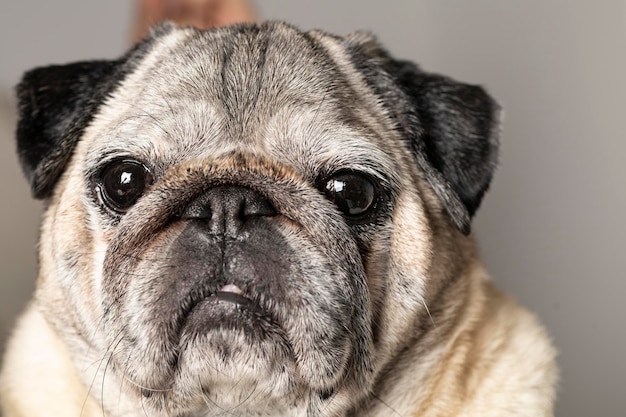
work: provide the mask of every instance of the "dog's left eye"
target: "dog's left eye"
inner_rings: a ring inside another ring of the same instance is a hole
[[[138,161],[130,160],[113,161],[103,171],[99,182],[98,187],[102,200],[106,206],[115,211],[121,213],[125,212],[132,207],[152,182],[152,175],[146,166]]]
[[[350,217],[359,217],[364,215],[375,206],[376,198],[376,188],[372,181],[366,176],[361,174],[350,172],[340,172],[327,179],[324,187],[324,191],[327,197],[336,204],[339,209],[346,215]]]

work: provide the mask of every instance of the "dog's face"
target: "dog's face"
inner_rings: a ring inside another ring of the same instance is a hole
[[[87,384],[97,384],[92,391],[114,415],[118,407],[150,409],[153,415],[199,415],[230,408],[265,415],[292,412],[331,415],[352,406],[366,395],[390,358],[412,340],[429,315],[427,304],[471,256],[464,252],[470,220],[491,180],[497,151],[494,104],[482,89],[423,72],[410,63],[394,61],[372,39],[361,34],[342,38],[318,32],[303,33],[285,24],[270,23],[259,26],[236,26],[207,32],[164,26],[122,59],[40,69],[27,74],[19,88],[21,120],[18,130],[19,152],[35,195],[49,202],[42,234],[37,301],[70,349]],[[453,314],[453,303],[437,310],[442,317]]]

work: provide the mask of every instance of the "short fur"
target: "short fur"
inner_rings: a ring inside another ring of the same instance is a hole
[[[490,184],[498,156],[499,108],[483,89],[420,70],[415,64],[394,59],[369,35],[358,33],[343,38],[317,31],[303,32],[280,22],[257,25],[239,25],[206,31],[164,25],[119,61],[100,61],[37,69],[26,74],[18,89],[20,116],[17,141],[20,159],[35,196],[47,200],[40,245],[40,274],[35,297],[9,344],[0,381],[0,393],[5,417],[26,416],[320,416],[551,416],[556,378],[553,349],[544,331],[532,315],[493,288],[478,259],[469,224]],[[150,170],[154,182],[125,214],[106,208],[99,190],[106,166],[120,159],[138,160]],[[325,181],[342,172],[363,174],[375,184],[376,200],[368,214],[358,219],[342,214],[325,195]],[[228,302],[234,295],[217,294],[230,285],[239,288],[248,301]]]

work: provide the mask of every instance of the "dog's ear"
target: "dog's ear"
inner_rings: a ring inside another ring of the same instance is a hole
[[[435,171],[427,177],[435,191],[445,204],[449,213],[460,230],[467,234],[470,230],[470,220],[478,208],[488,188],[497,165],[500,127],[500,107],[486,92],[482,87],[459,82],[444,76],[422,72],[415,64],[405,61],[396,61],[391,68],[398,84],[408,97],[418,118],[421,134],[412,138],[414,150],[425,156],[426,160]],[[450,186],[442,186],[442,179]]]
[[[469,234],[471,220],[488,188],[497,165],[500,125],[500,107],[481,87],[458,82],[448,77],[424,72],[411,62],[395,60],[371,36],[357,33],[346,39],[352,51],[370,59],[354,61],[365,73],[366,79],[383,99],[402,134],[409,139],[418,161],[431,186],[440,199],[456,226],[465,234]],[[385,75],[373,68],[372,63],[384,69]],[[398,86],[401,94],[394,93]]]
[[[149,35],[118,60],[106,61],[88,61],[65,65],[37,68],[26,73],[17,87],[18,107],[17,148],[23,170],[30,184],[33,197],[42,199],[50,197],[56,183],[71,157],[77,143],[99,108],[121,82],[149,52],[157,39],[169,34],[176,27],[172,23],[163,23],[153,28]]]
[[[58,66],[52,66],[34,69],[26,73],[17,87],[18,107],[17,145],[20,161],[24,172],[31,186],[32,195],[36,198],[46,198],[50,196],[57,180],[68,162],[83,131],[92,118],[99,104],[103,102],[110,90],[110,78],[119,64],[115,61],[90,61]]]

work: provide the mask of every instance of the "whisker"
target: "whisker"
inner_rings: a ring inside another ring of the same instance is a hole
[[[105,381],[107,370],[112,360],[114,352],[112,350],[108,358],[104,368],[101,385],[101,399],[102,417],[107,417],[105,416],[104,397],[105,385]],[[123,338],[123,336],[120,340],[120,342]]]
[[[127,375],[123,375],[123,378],[128,382],[138,388],[142,390],[143,390],[156,393],[159,392],[172,392],[174,388],[160,389],[152,388],[144,386],[134,381],[129,377]]]
[[[233,414],[232,411],[236,410],[242,406],[247,402],[252,399],[253,400],[257,398],[261,393],[262,395],[262,391],[259,391],[259,392],[256,396],[252,397],[252,396],[256,391],[258,387],[258,381],[257,383],[256,381],[254,386],[246,398],[245,398],[237,405],[228,410],[229,414]]]
[[[98,374],[103,362],[109,353],[111,348],[117,339],[119,337],[120,337],[122,332],[120,331],[113,340],[111,344],[107,348],[102,358],[99,362],[99,364],[95,372],[88,390],[82,405],[81,408],[80,416],[82,416],[85,407],[88,400],[90,396]]]
[[[437,327],[435,323],[427,305],[423,296],[422,297],[422,302],[426,310],[432,324],[435,329]]]
[[[373,394],[372,393],[372,397],[379,401],[381,403],[390,410],[396,415],[402,417],[404,416],[380,398],[377,396]]]
[[[209,407],[213,406],[223,412],[228,413],[228,410],[227,410],[218,404],[210,398],[209,393],[205,393],[203,389],[202,388],[202,384],[199,376],[198,379],[202,398],[206,405]],[[215,416],[219,415],[221,414],[215,414],[217,415]]]

